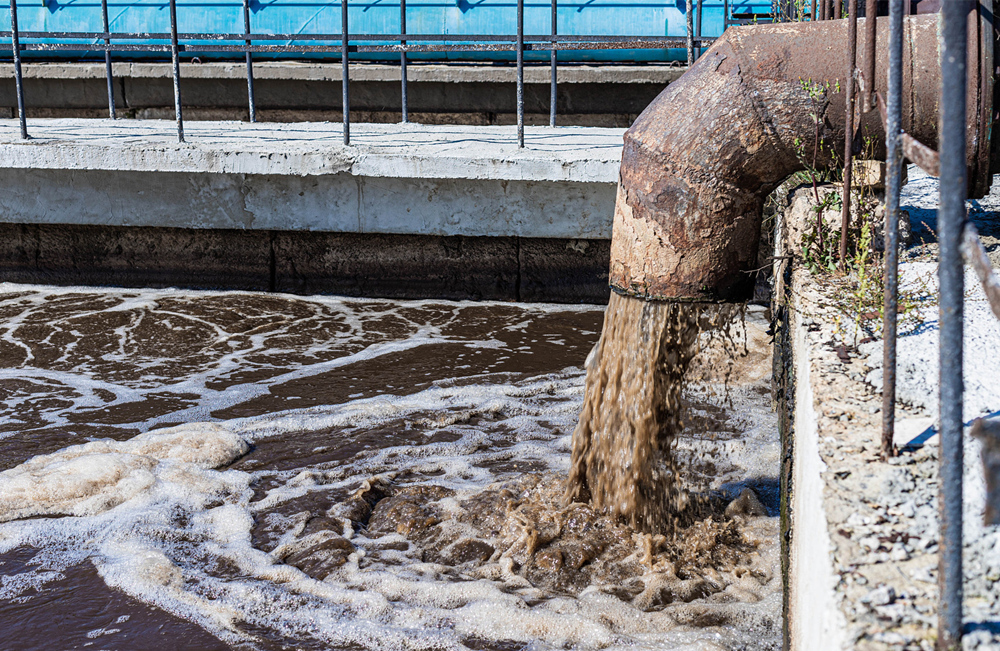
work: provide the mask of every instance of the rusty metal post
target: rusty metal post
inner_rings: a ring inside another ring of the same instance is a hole
[[[687,65],[690,66],[694,64],[694,17],[693,4],[692,0],[686,0],[685,11],[685,19],[687,59]]]
[[[401,123],[408,123],[408,90],[407,67],[407,54],[404,48],[400,53],[401,89]],[[400,0],[400,32],[401,36],[405,37],[407,32],[406,15],[406,0]],[[401,37],[401,45],[405,45],[407,41]]]
[[[989,526],[1000,524],[1000,419],[994,418],[980,418],[973,423],[970,434],[981,441],[982,445],[981,455],[986,483],[986,507],[984,511],[984,525]]]
[[[109,112],[110,119],[116,119],[116,111],[114,95],[114,84],[112,70],[111,53],[110,49],[105,49],[104,53]],[[105,34],[104,43],[106,48],[110,48],[110,33],[107,0],[101,0],[102,18],[102,26]]]
[[[966,132],[967,108],[967,39],[968,17],[973,8],[972,0],[946,0],[942,5],[939,30],[941,75],[938,149],[940,164],[938,225],[939,229],[939,305],[940,459],[939,504],[940,513],[938,634],[937,647],[939,651],[953,651],[961,648],[963,583],[962,554],[964,444],[963,439],[963,343],[964,277],[961,242],[966,213],[965,203],[968,184]]]
[[[179,56],[178,28],[177,23],[176,4],[176,0],[169,0],[169,6],[171,37],[171,50],[173,77],[175,112],[177,126],[178,142],[184,143],[185,139],[184,137],[180,81]]]
[[[550,118],[549,122],[550,127],[556,127],[557,87],[557,54],[555,37],[557,34],[557,0],[551,0],[551,24],[552,48],[550,52]]]
[[[877,22],[877,0],[866,0],[865,31],[864,68],[863,79],[864,83],[862,105],[862,111],[867,112],[875,108],[874,95]]]
[[[886,183],[883,331],[882,435],[881,444],[881,457],[886,459],[894,455],[894,433],[896,390],[896,358],[898,299],[898,235],[900,191],[902,182],[903,160],[901,131],[902,111],[903,0],[890,0],[886,113]]]
[[[255,102],[252,54],[249,49],[252,44],[251,35],[251,30],[249,0],[243,0],[244,31],[245,39],[245,44],[248,48],[245,56],[248,92],[249,121],[252,123],[256,122],[256,109]]]
[[[695,37],[698,42],[698,56],[701,56],[702,44],[701,42],[702,38],[702,32],[703,0],[696,0],[696,14]]]
[[[349,48],[348,13],[348,0],[341,0],[341,44],[342,90],[343,128],[343,142],[345,146],[350,145],[350,120],[349,113],[350,109],[349,92],[349,65],[348,52]]]
[[[838,20],[842,18],[842,5],[841,0],[832,0],[833,4],[833,11],[834,19]]]
[[[11,29],[13,58],[15,78],[17,106],[20,126],[21,138],[25,140],[29,138],[26,126],[26,118],[24,104],[23,79],[21,65],[21,48],[19,40],[19,32],[17,20],[17,11],[16,0],[10,0]]]
[[[812,0],[811,6],[810,17],[810,21],[814,21],[818,20],[817,11],[817,0]]]
[[[524,56],[524,0],[517,0],[517,15],[516,56],[517,77],[516,82],[517,86],[516,97],[517,123],[517,132],[518,148],[524,148]]]
[[[848,60],[846,82],[846,105],[844,151],[842,214],[840,242],[840,264],[841,270],[846,270],[847,262],[847,243],[851,218],[852,166],[854,134],[855,87],[856,69],[857,39],[857,0],[848,0],[849,17],[848,22],[848,39],[847,48]]]

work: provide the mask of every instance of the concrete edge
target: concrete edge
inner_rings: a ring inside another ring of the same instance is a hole
[[[793,492],[791,496],[791,527],[789,597],[789,634],[788,647],[794,651],[839,651],[845,648],[846,621],[836,599],[836,583],[826,510],[824,503],[822,474],[827,469],[819,454],[818,437],[818,422],[812,385],[810,345],[799,306],[791,306],[793,311],[790,327],[793,365],[795,370],[795,397],[793,459]]]
[[[557,84],[670,84],[678,79],[687,67],[660,65],[609,65],[561,64],[557,71]],[[408,69],[408,82],[416,83],[516,83],[515,67],[484,64],[432,64],[412,63]],[[340,62],[284,62],[262,61],[254,63],[254,77],[260,79],[340,82],[342,78]],[[74,62],[38,62],[27,60],[22,68],[25,79],[103,79],[105,75],[104,63]],[[181,63],[181,78],[202,79],[246,79],[246,70],[243,62],[207,61],[202,63]],[[133,79],[165,79],[173,77],[170,63],[144,62],[115,62],[112,70],[114,77]],[[400,82],[400,66],[376,63],[358,62],[351,65],[350,80],[360,82]],[[530,66],[525,67],[525,82],[531,84],[547,84],[550,80],[549,66]],[[0,64],[0,76],[13,78],[13,64]]]
[[[133,135],[128,133],[123,125],[121,135],[110,141],[75,140],[56,123],[50,130],[36,129],[32,140],[0,143],[0,168],[155,172],[194,172],[210,174],[237,174],[310,176],[346,173],[359,177],[492,180],[533,182],[544,181],[578,183],[618,183],[619,156],[585,158],[578,153],[568,156],[552,151],[517,150],[510,146],[493,147],[493,153],[473,146],[440,150],[438,142],[428,141],[426,145],[410,147],[405,153],[386,153],[361,145],[349,147],[331,143],[340,126],[330,125],[329,130],[316,129],[325,139],[309,148],[301,141],[294,143],[297,147],[282,151],[274,149],[274,144],[255,136],[255,130],[227,123],[200,123],[197,129],[215,129],[233,141],[199,143],[194,132],[187,143],[164,143],[162,137],[172,137],[173,124],[164,120],[160,128]]]

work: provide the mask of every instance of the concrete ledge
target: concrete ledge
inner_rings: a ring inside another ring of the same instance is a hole
[[[368,235],[303,232],[0,224],[0,281],[66,285],[106,285],[128,287],[160,287],[175,286],[204,289],[232,289],[374,297],[536,301],[604,304],[608,298],[607,272],[610,246],[607,240],[571,240],[500,237],[487,238],[398,235]]]
[[[533,128],[526,132],[526,148],[518,150],[513,129],[480,127],[435,127],[415,125],[353,125],[351,147],[342,145],[341,124],[291,124],[189,123],[186,144],[177,143],[174,123],[149,121],[37,120],[30,122],[31,140],[19,140],[16,121],[0,121],[0,221],[11,223],[321,231],[327,232],[586,239],[610,238],[622,133],[621,129]]]
[[[573,84],[659,84],[664,86],[675,81],[687,68],[674,65],[597,65],[561,64],[557,69],[557,82]],[[513,65],[475,64],[430,64],[411,61],[408,67],[408,82],[481,83],[516,83],[516,69]],[[342,81],[341,62],[276,61],[256,61],[253,66],[255,80],[326,81]],[[23,63],[24,79],[105,79],[105,63],[67,62],[36,62],[28,60]],[[181,79],[247,79],[244,62],[207,61],[202,63],[181,63]],[[146,62],[115,62],[112,66],[113,77],[124,79],[172,79],[172,65],[168,63]],[[399,65],[362,62],[352,62],[350,73],[350,81],[400,82]],[[549,66],[527,65],[525,69],[525,83],[548,83],[551,79]],[[13,78],[13,64],[0,64],[0,77]]]
[[[513,65],[412,63],[408,69],[408,104],[410,121],[432,124],[512,125],[516,111],[515,70]],[[663,65],[567,65],[558,68],[557,112],[559,125],[626,127],[670,83],[677,79],[686,68]],[[258,119],[277,122],[339,121],[343,110],[340,62],[259,62],[255,63],[255,94]],[[28,61],[24,63],[26,113],[33,118],[82,117],[107,117],[107,90],[103,63],[53,63]],[[181,63],[182,98],[187,120],[248,120],[245,66],[240,62]],[[167,63],[151,62],[113,63],[115,100],[119,118],[170,119],[173,113],[172,67]],[[359,62],[351,65],[351,113],[355,122],[400,122],[401,100],[399,65]],[[550,98],[548,66],[526,66],[525,109],[527,124],[548,124]],[[0,85],[0,116],[15,117],[16,98],[13,84]],[[0,75],[13,79],[12,65],[1,64]]]
[[[319,175],[346,172],[359,176],[617,183],[624,129],[573,127],[536,127],[526,130],[524,150],[517,147],[516,132],[512,128],[415,125],[351,124],[351,147],[343,146],[342,124],[330,123],[279,124],[275,123],[195,122],[185,126],[186,143],[177,143],[176,124],[167,121],[50,119],[30,121],[28,141],[21,140],[15,120],[0,120],[0,166],[7,168],[293,175]]]
[[[846,621],[840,610],[835,590],[839,578],[835,575],[825,503],[823,474],[827,468],[820,456],[818,443],[819,431],[813,383],[818,380],[812,371],[813,353],[802,311],[812,308],[802,304],[801,288],[803,277],[800,270],[792,284],[792,295],[797,297],[791,311],[790,328],[795,387],[794,438],[792,453],[791,536],[789,567],[791,579],[788,584],[789,649],[806,651],[841,651],[846,648]]]

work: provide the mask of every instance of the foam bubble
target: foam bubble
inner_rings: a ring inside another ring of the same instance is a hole
[[[87,433],[122,438],[124,428],[149,431],[124,441],[97,440],[38,456],[0,474],[0,553],[29,548],[37,552],[32,564],[0,578],[0,598],[22,600],[75,564],[91,562],[108,585],[196,624],[235,646],[273,646],[385,649],[456,649],[520,646],[539,651],[561,648],[696,649],[734,648],[752,636],[760,648],[772,647],[778,633],[768,627],[781,612],[774,519],[761,518],[758,554],[743,577],[732,578],[717,598],[657,606],[648,611],[596,587],[573,595],[537,586],[520,574],[511,555],[473,566],[453,566],[427,554],[397,531],[378,536],[339,509],[352,492],[384,482],[405,486],[437,486],[447,494],[437,502],[453,523],[443,527],[448,555],[473,533],[457,522],[464,502],[494,482],[531,473],[566,473],[569,461],[569,437],[581,405],[583,374],[575,360],[530,373],[482,364],[459,378],[453,367],[465,366],[475,350],[500,357],[536,338],[564,342],[576,335],[570,326],[557,331],[531,325],[544,315],[597,312],[590,307],[359,301],[166,291],[70,290],[37,288],[10,300],[21,313],[0,327],[0,343],[48,384],[27,390],[24,405],[46,399],[43,424],[76,422],[96,409],[115,410],[131,404],[152,405],[133,421],[115,421]],[[205,417],[279,390],[287,382],[322,378],[331,371],[360,377],[386,359],[443,341],[467,345],[455,357],[435,361],[450,375],[352,398],[349,386],[334,404],[284,406],[228,414],[223,422],[154,430],[158,423]],[[770,425],[750,393],[726,418],[732,428],[759,431],[745,447],[729,446],[739,458],[715,478],[718,483],[744,478]],[[52,353],[25,334],[41,327],[45,337],[103,337],[80,323],[113,321],[100,343]],[[318,549],[334,570],[319,580],[291,562]],[[92,622],[79,635],[99,630],[102,646],[123,646],[107,622]],[[156,339],[159,333],[191,332],[190,340],[172,346]],[[580,359],[587,349],[576,342]]]
[[[170,472],[176,482],[178,469],[169,467],[170,462],[201,468],[212,468],[229,463],[246,453],[250,447],[241,438],[217,424],[197,423],[142,434],[128,441],[101,440],[69,447],[56,453],[37,456],[14,468],[0,473],[0,522],[40,515],[94,515],[108,510],[133,498],[156,484],[161,473]]]

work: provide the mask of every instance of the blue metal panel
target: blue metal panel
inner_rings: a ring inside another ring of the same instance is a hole
[[[558,32],[565,35],[685,36],[685,0],[568,0],[559,3]],[[408,32],[415,34],[515,34],[516,0],[433,0],[407,3]],[[309,0],[252,0],[252,24],[254,33],[340,33],[340,2]],[[102,31],[99,0],[23,0],[17,4],[20,31]],[[180,32],[209,33],[243,33],[241,0],[178,0],[178,20]],[[114,32],[169,32],[168,3],[164,0],[109,1],[110,29]],[[399,0],[359,0],[350,3],[350,32],[361,34],[394,34],[399,32]],[[683,50],[636,50],[560,51],[559,61],[612,61],[629,62],[682,60],[686,56]],[[533,35],[550,34],[550,3],[535,0],[525,3],[525,34]],[[514,52],[456,53],[410,53],[409,59],[513,60]],[[718,36],[722,30],[723,1],[705,2],[703,12],[703,36]],[[771,3],[747,2],[730,4],[733,12],[769,12]],[[338,58],[336,54],[258,55],[254,58]],[[8,5],[0,5],[0,29],[9,30],[10,23]],[[356,58],[398,61],[397,54],[358,54]],[[548,61],[547,52],[525,52],[525,60]],[[116,58],[135,58],[149,54],[121,53]],[[62,58],[80,58],[80,54],[66,53]],[[61,58],[57,53],[45,53],[44,58]],[[37,52],[25,52],[25,57],[44,56]],[[198,54],[190,46],[186,57]]]

